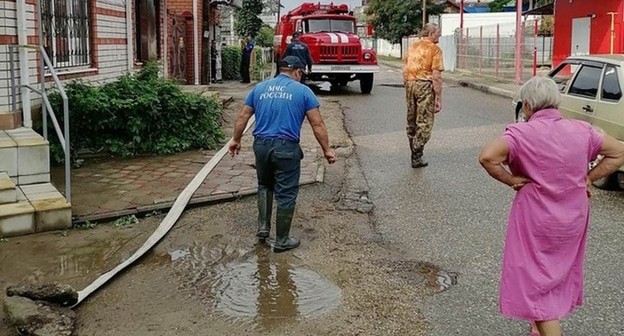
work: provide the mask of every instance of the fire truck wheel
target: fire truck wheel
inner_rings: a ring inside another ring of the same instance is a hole
[[[373,74],[364,74],[360,75],[360,84],[361,92],[364,94],[370,94],[372,90],[373,86],[374,76]]]

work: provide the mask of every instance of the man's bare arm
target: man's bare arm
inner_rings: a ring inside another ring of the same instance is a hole
[[[245,128],[249,120],[254,113],[254,109],[252,107],[245,105],[242,109],[240,113],[235,122],[235,125],[233,139],[238,142],[240,142]]]
[[[336,161],[336,155],[330,147],[329,143],[329,139],[327,129],[318,108],[315,108],[307,111],[306,116],[311,126],[316,139],[320,145],[323,151],[325,159],[331,164]]]
[[[238,154],[240,150],[241,146],[240,144],[243,133],[248,122],[251,117],[254,113],[254,109],[252,107],[245,105],[242,109],[240,113],[235,122],[234,132],[233,137],[229,145],[229,154],[233,156]]]
[[[436,99],[441,99],[442,91],[442,72],[438,70],[433,70],[432,73],[432,77],[434,93],[435,93]]]
[[[315,109],[309,110],[306,114],[307,118],[311,126],[316,139],[322,148],[323,151],[326,152],[330,150],[328,134],[325,124],[318,108],[313,108]]]

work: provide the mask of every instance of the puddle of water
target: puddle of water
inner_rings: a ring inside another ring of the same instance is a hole
[[[176,279],[180,285],[180,290],[210,306],[214,311],[227,318],[252,323],[256,327],[267,328],[275,325],[318,316],[336,309],[341,305],[342,297],[340,288],[315,272],[296,264],[296,257],[272,254],[266,246],[259,246],[253,251],[237,250],[222,236],[216,236],[204,243],[196,242],[185,248],[173,249],[166,255],[168,263],[173,263]],[[162,266],[162,257],[157,259]]]
[[[132,242],[136,236],[120,236],[104,234],[99,234],[96,239],[85,234],[75,232],[69,237],[58,237],[50,234],[29,236],[14,238],[2,247],[2,252],[0,256],[0,269],[11,270],[8,274],[3,274],[3,281],[10,283],[26,280],[35,281],[56,281],[69,283],[77,288],[85,284],[94,276],[114,266],[119,262],[129,257],[132,252]],[[16,254],[20,258],[15,258]]]
[[[127,259],[131,254],[132,251],[121,251],[133,238],[124,238],[105,241],[98,241],[87,246],[67,251],[58,257],[57,270],[57,274],[64,277],[69,276],[83,276],[95,273],[97,271],[101,271],[105,270],[107,266],[114,265],[120,261]]]
[[[189,255],[190,255],[190,251],[188,250],[176,250],[169,252],[170,258],[171,256],[171,261],[176,261]]]
[[[316,317],[339,307],[341,302],[341,291],[337,286],[329,282],[316,273],[310,270],[293,266],[286,262],[272,262],[267,259],[255,257],[249,260],[228,265],[217,277],[213,283],[212,292],[214,296],[214,306],[217,311],[232,317],[247,319],[291,319]]]

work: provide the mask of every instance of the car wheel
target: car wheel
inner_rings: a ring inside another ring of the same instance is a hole
[[[371,72],[371,74],[364,74],[360,75],[360,88],[362,93],[365,94],[370,94],[372,90],[373,86],[374,76]]]
[[[617,178],[619,189],[624,190],[624,173],[622,172],[618,172],[617,177]]]
[[[597,180],[592,183],[592,185],[599,189],[612,191],[621,189],[618,175],[621,175],[617,172],[610,175]]]

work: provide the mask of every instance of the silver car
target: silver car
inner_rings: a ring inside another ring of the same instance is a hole
[[[622,83],[624,83],[624,55],[618,55],[571,56],[547,74],[557,83],[562,94],[562,101],[560,109],[564,117],[587,121],[600,131],[624,142],[624,100],[622,96]],[[624,165],[620,171],[593,183],[596,187],[609,190],[624,189]],[[524,121],[524,116],[521,111],[522,103],[517,95],[513,100],[516,121]]]

